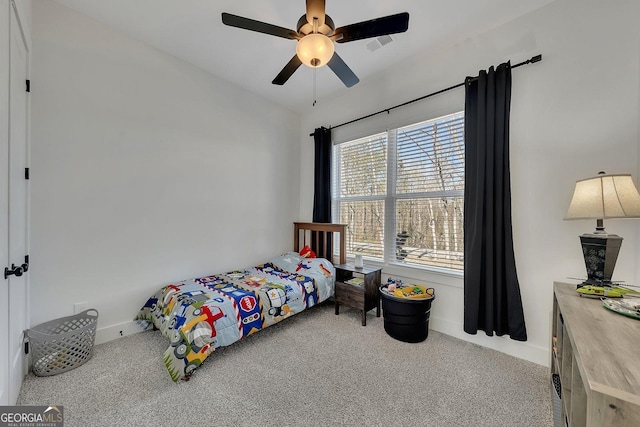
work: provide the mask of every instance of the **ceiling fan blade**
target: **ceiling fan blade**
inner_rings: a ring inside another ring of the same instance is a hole
[[[308,23],[312,25],[314,18],[318,18],[318,27],[324,25],[325,21],[325,0],[306,0],[306,18]]]
[[[300,66],[302,63],[296,54],[293,57],[275,78],[272,82],[272,84],[283,85]]]
[[[335,51],[331,59],[327,64],[331,69],[340,79],[347,87],[351,87],[359,82],[359,79]]]
[[[349,25],[336,29],[334,34],[343,36],[335,41],[338,43],[343,43],[363,39],[404,32],[408,30],[409,13],[405,12]]]
[[[227,13],[222,13],[222,21],[225,25],[257,32],[284,38],[296,40],[300,39],[299,35],[296,31],[255,20]]]

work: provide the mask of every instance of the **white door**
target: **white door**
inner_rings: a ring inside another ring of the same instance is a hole
[[[9,41],[8,34],[0,34],[0,269],[4,270],[4,266],[9,266],[8,243],[8,190],[8,140],[9,136],[8,129],[8,114],[9,107],[8,96],[9,68],[7,58],[9,58]],[[9,405],[9,375],[8,328],[8,282],[0,276],[0,405]],[[0,27],[8,28],[9,22],[10,4],[8,0],[0,0]]]
[[[25,177],[25,169],[27,165],[27,124],[28,110],[26,86],[28,75],[28,62],[27,47],[15,6],[11,8],[10,35],[9,137],[9,264],[20,267],[24,264],[27,253],[27,181]],[[23,336],[28,324],[28,287],[27,272],[20,275],[12,275],[8,277],[9,293],[9,360],[10,366],[9,403],[14,405],[23,380],[25,366],[25,359],[23,351]]]

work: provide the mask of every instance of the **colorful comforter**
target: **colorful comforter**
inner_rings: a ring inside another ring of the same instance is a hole
[[[217,347],[226,346],[323,301],[333,295],[336,270],[328,260],[319,258],[306,259],[293,251],[279,256],[264,264],[238,271],[187,280],[165,286],[153,295],[144,305],[135,319],[144,329],[154,325],[171,342],[162,358],[173,381],[189,377]]]

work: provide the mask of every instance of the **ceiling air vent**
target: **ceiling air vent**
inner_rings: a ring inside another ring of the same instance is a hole
[[[388,35],[384,35],[377,38],[377,39],[380,43],[383,46],[389,43],[394,40]]]
[[[372,52],[389,43],[394,40],[388,35],[384,35],[379,37],[378,37],[370,42],[366,45],[367,49]]]

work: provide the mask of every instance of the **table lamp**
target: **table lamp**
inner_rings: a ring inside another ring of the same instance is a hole
[[[604,218],[640,218],[640,196],[629,174],[607,174],[601,171],[597,176],[576,182],[574,194],[564,220],[581,219],[597,219],[596,229],[593,233],[580,235],[587,276],[587,280],[577,287],[591,285],[601,286],[606,285],[611,286],[611,279],[623,238],[617,235],[606,233],[603,223]]]

